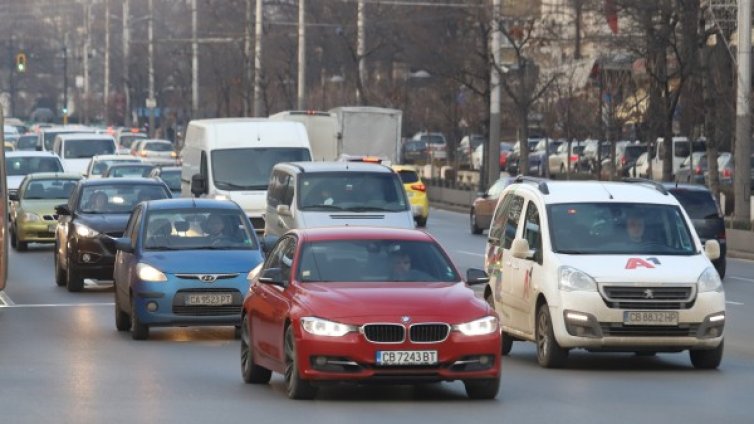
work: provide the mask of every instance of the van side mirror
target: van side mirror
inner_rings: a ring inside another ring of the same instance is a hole
[[[518,238],[513,241],[511,248],[511,252],[514,257],[520,259],[529,259],[534,255],[530,251],[529,245],[527,240],[522,238]]]
[[[721,254],[720,249],[720,243],[716,240],[712,239],[706,241],[704,247],[704,252],[708,259],[713,260],[719,259]]]
[[[9,197],[8,195],[10,201],[19,201],[19,196],[17,192],[13,192],[15,193],[9,193]]]
[[[191,181],[191,192],[196,198],[203,194],[207,194],[207,181],[202,175],[197,173],[192,176]]]
[[[54,208],[57,215],[62,216],[70,216],[71,212],[67,204],[60,204],[62,205],[58,205]]]

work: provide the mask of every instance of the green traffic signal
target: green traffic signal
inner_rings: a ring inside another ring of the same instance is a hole
[[[25,53],[23,52],[19,52],[16,56],[16,68],[17,72],[21,73],[25,73],[26,72],[27,62],[27,57]]]

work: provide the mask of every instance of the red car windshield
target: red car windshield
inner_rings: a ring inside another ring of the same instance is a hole
[[[453,283],[461,281],[452,264],[435,243],[423,241],[389,240],[337,240],[333,241],[310,242],[303,246],[297,274],[298,280],[304,283],[313,282],[440,282]]]

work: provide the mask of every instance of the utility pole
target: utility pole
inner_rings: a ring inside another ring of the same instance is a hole
[[[155,132],[155,110],[156,104],[154,74],[154,33],[153,29],[154,17],[153,0],[148,0],[148,11],[149,15],[148,22],[148,91],[147,108],[149,111],[149,136],[154,138]]]
[[[64,37],[63,54],[63,125],[68,125],[68,34],[66,33]]]
[[[751,115],[750,106],[751,84],[751,0],[738,0],[738,47],[737,52],[738,74],[736,111],[736,133],[734,163],[735,171],[733,188],[734,192],[734,220],[743,223],[751,222],[750,207],[751,188],[750,177],[751,133]]]
[[[16,64],[15,53],[16,55],[15,46],[15,37],[14,34],[11,38],[10,44],[8,46],[9,84],[10,97],[9,106],[9,116],[15,116],[15,105],[16,89],[15,84]]]
[[[83,53],[84,80],[83,83],[83,100],[82,104],[83,114],[83,119],[85,124],[89,124],[89,107],[90,85],[90,63],[89,59],[91,48],[91,9],[92,7],[91,0],[88,0],[84,9],[84,15],[86,36],[84,44]]]
[[[365,91],[365,83],[366,69],[365,54],[366,50],[365,43],[365,0],[359,0],[357,12],[357,48],[358,68],[358,72],[357,99],[357,103],[361,105],[364,101],[365,95],[362,91]]]
[[[110,10],[110,0],[105,0],[105,40],[104,63],[103,101],[104,105],[105,123],[106,125],[110,123],[109,108],[110,75],[110,25],[111,21]]]
[[[122,69],[123,75],[123,86],[125,101],[125,108],[124,125],[128,127],[132,125],[131,120],[130,83],[129,70],[130,38],[129,15],[130,15],[129,4],[130,0],[123,0],[122,18],[123,32],[123,49],[122,47],[123,55]]]
[[[305,110],[307,105],[306,104],[306,31],[305,10],[306,0],[299,0],[298,42],[298,87],[297,106],[298,110]]]
[[[255,39],[255,60],[254,87],[254,116],[258,117],[262,115],[263,111],[262,92],[262,47],[263,25],[263,0],[256,0]]]
[[[192,36],[192,92],[191,115],[192,119],[197,118],[199,105],[199,90],[198,69],[199,65],[198,58],[198,41],[197,37],[198,23],[197,18],[198,20],[197,1],[193,0],[191,2]]]
[[[493,0],[492,5],[491,40],[490,45],[493,62],[491,67],[490,82],[490,104],[489,137],[486,151],[487,155],[486,178],[480,180],[485,185],[480,189],[485,189],[491,186],[498,179],[500,174],[499,169],[501,114],[501,84],[500,65],[501,33],[499,28],[501,15],[501,0]],[[521,147],[526,149],[526,140],[524,140]]]
[[[253,13],[252,0],[246,0],[246,15],[244,29],[244,75],[243,112],[244,116],[251,116],[252,110],[253,83],[252,50],[252,23]]]

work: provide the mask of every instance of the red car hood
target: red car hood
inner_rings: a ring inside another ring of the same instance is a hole
[[[446,318],[447,322],[463,322],[479,318],[492,313],[486,302],[476,297],[473,291],[461,283],[403,283],[304,283],[298,296],[310,315],[328,319],[339,319],[346,324],[356,324],[378,320],[390,322],[400,322],[401,317],[410,316],[414,322],[421,320]]]

